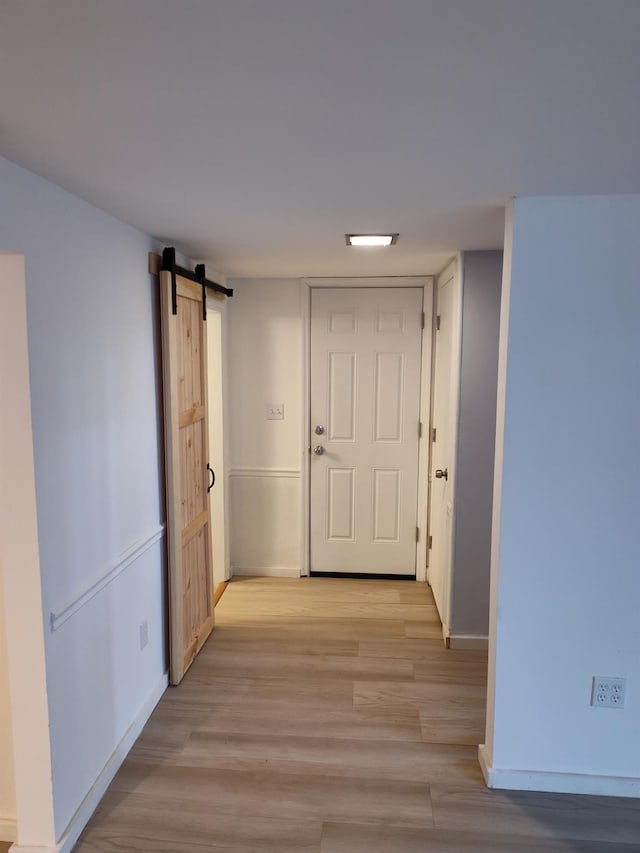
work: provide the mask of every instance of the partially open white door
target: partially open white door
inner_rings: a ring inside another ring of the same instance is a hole
[[[435,432],[432,455],[430,511],[429,532],[431,540],[428,575],[440,617],[446,631],[449,618],[449,594],[452,554],[455,472],[455,452],[457,433],[457,418],[459,387],[460,329],[460,285],[457,271],[459,262],[455,261],[438,278],[436,286],[437,293],[433,411],[433,425]]]
[[[415,575],[420,395],[422,288],[314,288],[311,299],[311,525],[310,567],[313,572],[328,572]]]

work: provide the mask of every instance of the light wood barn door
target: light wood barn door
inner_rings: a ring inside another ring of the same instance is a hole
[[[166,486],[168,548],[170,641],[170,683],[178,684],[202,647],[214,626],[213,580],[210,535],[207,408],[206,339],[201,286],[178,275],[176,279],[176,314],[173,309],[171,272],[160,272],[164,393]]]

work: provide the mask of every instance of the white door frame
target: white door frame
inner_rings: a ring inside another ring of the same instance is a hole
[[[422,288],[425,320],[422,336],[422,348],[420,417],[422,424],[422,434],[419,444],[417,517],[420,530],[419,540],[416,544],[416,581],[425,582],[427,578],[428,506],[429,437],[431,390],[432,339],[433,313],[433,292],[434,278],[430,276],[403,276],[393,277],[308,278],[301,281],[301,306],[303,321],[302,359],[303,367],[303,393],[304,415],[302,422],[302,507],[303,529],[301,553],[301,576],[308,576],[310,569],[310,426],[311,391],[310,371],[311,359],[311,290],[318,288],[402,288],[411,287]]]
[[[3,688],[9,692],[11,716],[11,742],[2,746],[13,746],[13,791],[15,799],[15,814],[0,815],[0,837],[17,836],[25,849],[57,850],[53,798],[49,705],[47,695],[45,637],[37,517],[29,365],[25,267],[24,256],[0,250],[0,284],[3,296],[3,309],[0,315],[0,389],[3,407],[2,440],[0,447],[0,467],[3,477],[0,499],[0,583],[3,592],[0,603],[0,631],[4,631],[8,682]]]
[[[214,566],[214,584],[230,579],[229,528],[229,495],[227,466],[228,452],[228,420],[227,337],[226,325],[227,319],[227,300],[221,301],[208,296],[206,301],[207,315],[213,314],[217,315],[216,321],[219,325],[219,342],[212,341],[210,327],[207,326],[209,366],[209,391],[210,405],[213,409],[212,386],[217,385],[211,360],[219,352],[220,364],[217,368],[221,387],[217,402],[221,411],[221,421],[216,428],[211,417],[209,426],[210,454],[213,458],[213,446],[211,442],[212,429],[220,430],[222,441],[222,458],[215,470],[217,495],[222,498],[222,505],[215,514],[212,506],[211,524],[212,546],[214,537],[222,547],[222,566],[218,565],[218,572],[215,565],[216,551],[213,552]],[[216,535],[215,523],[221,526]]]

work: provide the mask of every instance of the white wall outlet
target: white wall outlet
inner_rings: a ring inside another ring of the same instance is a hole
[[[284,403],[266,403],[266,419],[271,420],[284,420]]]
[[[621,710],[624,706],[626,687],[626,679],[622,677],[594,676],[592,680],[592,684],[591,705],[597,707],[620,708]]]
[[[147,646],[149,638],[148,631],[148,622],[146,619],[139,625],[139,642],[141,651]]]

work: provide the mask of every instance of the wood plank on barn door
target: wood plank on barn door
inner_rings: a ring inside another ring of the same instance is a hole
[[[207,465],[208,461],[206,328],[204,324],[201,286],[177,275],[176,298],[177,314],[172,313],[172,273],[162,271],[160,276],[164,391],[166,486],[169,582],[170,683],[179,683],[211,632],[214,624],[213,577],[209,530],[210,520]]]

